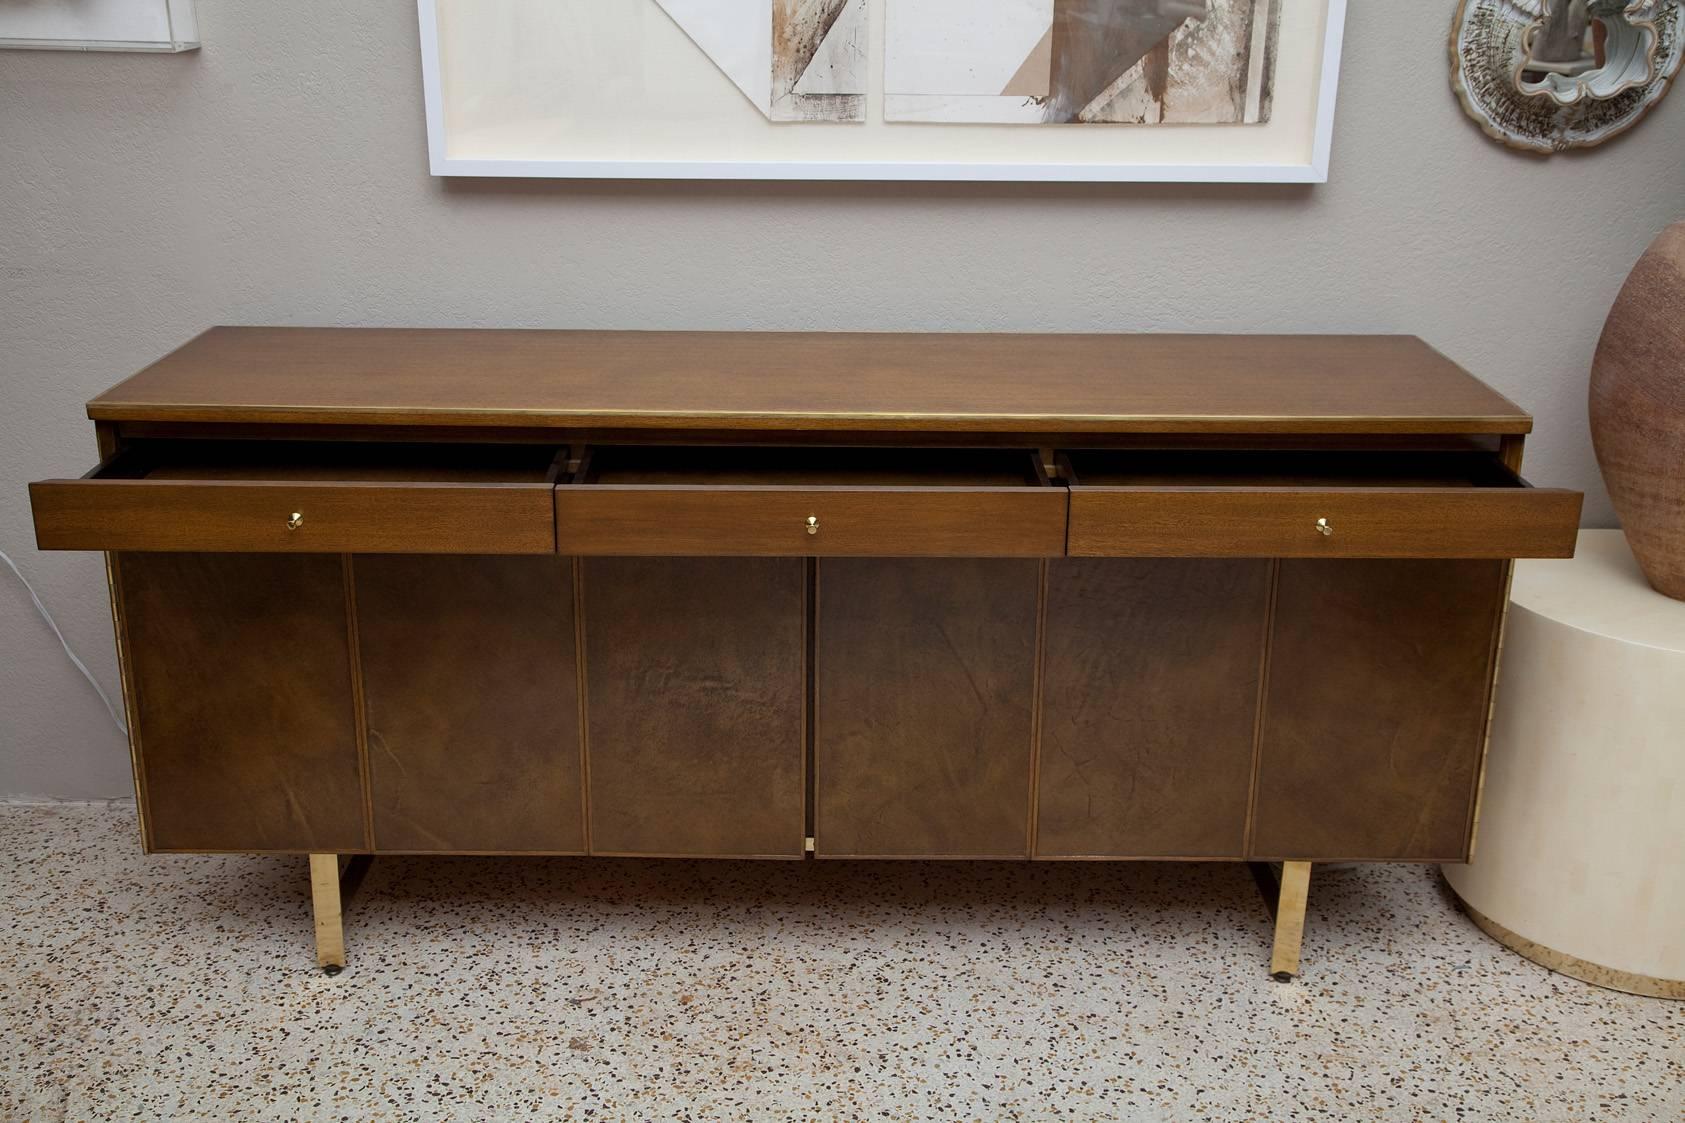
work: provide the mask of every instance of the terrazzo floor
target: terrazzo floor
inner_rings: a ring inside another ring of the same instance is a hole
[[[1229,865],[727,863],[414,858],[378,860],[348,910],[349,969],[334,979],[315,970],[303,858],[142,856],[130,805],[0,806],[0,1112],[6,1120],[731,1120],[1677,1120],[1685,1118],[1685,1005],[1603,991],[1547,972],[1494,945],[1457,912],[1431,867],[1344,867],[1313,877],[1302,981],[1284,986],[1266,977],[1269,925],[1246,869]]]

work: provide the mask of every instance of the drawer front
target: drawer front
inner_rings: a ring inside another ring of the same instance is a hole
[[[69,550],[312,553],[544,554],[555,551],[550,485],[499,485],[256,483],[169,483],[140,480],[83,479],[35,483],[30,488],[39,548]]]
[[[1119,489],[1075,487],[1071,490],[1069,554],[1092,557],[1485,558],[1572,557],[1583,497],[1577,492],[1528,488],[1394,489],[1389,488],[1279,489]]]
[[[556,517],[560,552],[580,555],[1022,557],[1060,556],[1064,551],[1067,496],[1061,489],[983,489],[731,487],[641,487],[581,485],[555,489]]]

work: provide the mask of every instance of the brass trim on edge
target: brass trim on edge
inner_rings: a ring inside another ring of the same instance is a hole
[[[1524,958],[1556,973],[1602,988],[1651,998],[1685,1000],[1685,980],[1668,980],[1603,966],[1547,947],[1514,932],[1481,913],[1458,896],[1456,900],[1472,922],[1495,941]],[[1455,890],[1446,879],[1445,884],[1455,896]]]

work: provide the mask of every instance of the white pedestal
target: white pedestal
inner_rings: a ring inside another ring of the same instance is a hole
[[[1685,603],[1656,594],[1642,578],[1620,531],[1583,531],[1575,559],[1517,563],[1473,863],[1442,866],[1446,879],[1484,930],[1528,958],[1581,980],[1642,994],[1685,999]]]

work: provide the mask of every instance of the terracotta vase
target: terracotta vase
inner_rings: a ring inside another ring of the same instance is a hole
[[[1631,548],[1652,586],[1670,597],[1685,600],[1685,221],[1668,227],[1649,248],[1630,274],[1609,316],[1595,356],[1590,387],[1591,430],[1599,464]]]

